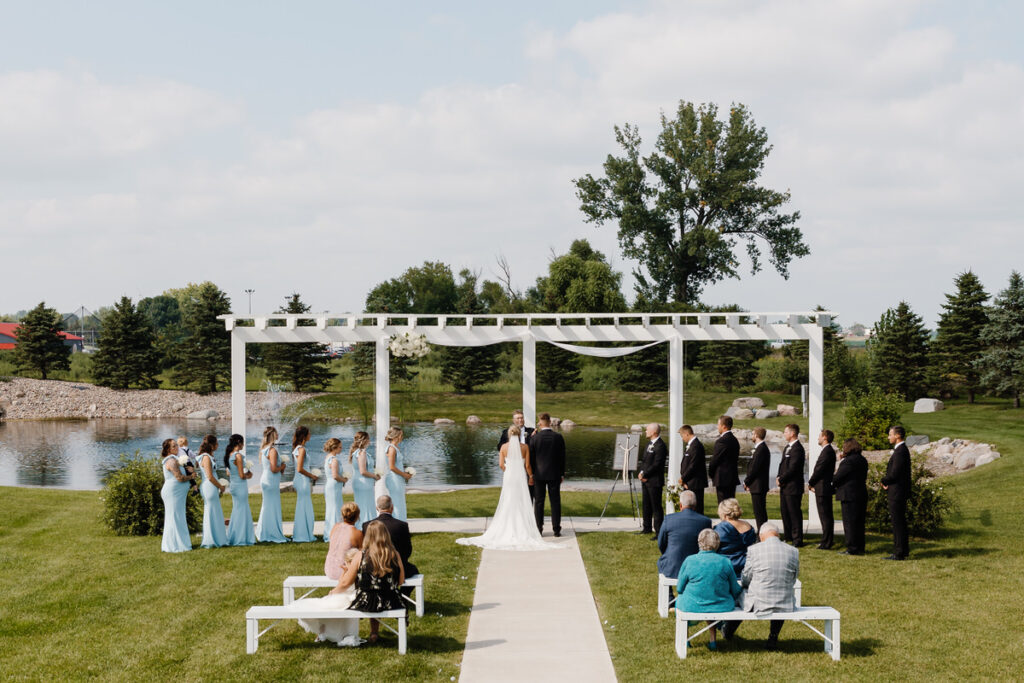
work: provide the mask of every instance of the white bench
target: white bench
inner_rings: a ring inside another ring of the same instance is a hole
[[[763,621],[771,620],[800,621],[816,634],[824,639],[824,650],[835,660],[840,660],[840,613],[835,609],[827,606],[809,607],[798,606],[793,611],[762,614],[738,610],[720,613],[695,613],[676,610],[676,625],[675,648],[677,656],[682,659],[686,658],[689,641],[721,622],[757,620]],[[693,634],[689,634],[689,621],[708,621],[712,622]],[[808,623],[807,620],[824,620],[824,632],[819,631]]]
[[[670,598],[671,593],[670,588],[674,588],[678,583],[677,579],[667,577],[659,573],[658,576],[658,600],[657,607],[659,616],[663,618],[667,618],[669,614],[669,610],[674,600]],[[796,606],[801,606],[802,583],[798,578],[794,585],[794,598]]]
[[[407,648],[407,626],[406,621],[407,613],[405,609],[390,610],[382,612],[366,612],[349,610],[325,609],[313,609],[299,610],[286,605],[282,606],[253,606],[246,612],[246,652],[251,655],[257,651],[259,638],[272,628],[278,621],[286,619],[381,619],[390,618],[397,619],[397,630],[393,629],[382,621],[383,626],[398,636],[398,653],[405,655]],[[271,619],[276,621],[261,632],[259,629],[259,621]]]
[[[308,596],[318,588],[334,588],[337,584],[337,580],[330,579],[324,575],[314,576],[292,576],[285,578],[283,586],[283,605],[288,605],[295,600],[295,589],[310,589],[300,596],[300,599]],[[418,617],[422,617],[425,609],[423,587],[423,574],[416,574],[406,579],[402,586],[414,589],[413,597],[402,595],[405,599],[415,606],[415,613]]]

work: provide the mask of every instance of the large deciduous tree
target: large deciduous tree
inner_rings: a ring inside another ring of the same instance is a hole
[[[895,309],[888,309],[875,325],[874,334],[867,344],[871,367],[870,371],[872,384],[887,392],[897,392],[907,399],[915,399],[924,387],[928,358],[929,331],[925,328],[922,318],[912,311],[907,303],[901,301]]]
[[[211,393],[228,383],[230,376],[230,337],[223,322],[216,317],[231,312],[230,298],[210,281],[197,285],[189,285],[182,307],[182,326],[187,335],[178,346],[176,371],[174,377],[177,384],[195,389],[201,393]]]
[[[997,393],[1013,396],[1016,409],[1021,407],[1020,395],[1024,392],[1024,279],[1019,272],[1013,270],[1007,288],[996,297],[989,311],[989,318],[981,333],[981,340],[985,347],[976,363],[983,384]]]
[[[618,225],[618,239],[624,255],[641,263],[635,272],[637,293],[651,300],[696,304],[705,285],[727,278],[738,278],[740,263],[736,250],[744,246],[753,272],[760,271],[764,257],[785,278],[791,261],[810,253],[798,226],[799,212],[785,213],[783,209],[790,199],[789,192],[779,192],[758,184],[770,147],[765,129],[757,127],[746,107],[734,104],[725,120],[719,119],[717,105],[680,102],[674,119],[661,114],[662,129],[649,156],[641,156],[641,138],[636,125],[615,126],[615,137],[624,155],[606,157],[603,177],[595,178],[589,174],[574,181],[586,220],[600,225],[611,221]]]
[[[140,388],[145,389],[154,388],[159,385],[157,377],[160,371],[160,354],[156,345],[156,334],[150,317],[133,303],[129,297],[122,297],[119,302],[101,317],[103,333],[99,338],[97,351],[94,357],[94,376],[98,384],[116,389]]]
[[[931,346],[931,358],[935,384],[941,391],[952,393],[958,389],[966,390],[969,404],[974,402],[976,392],[980,386],[980,377],[975,363],[984,349],[981,333],[988,319],[986,303],[989,297],[981,282],[970,270],[959,275],[955,278],[956,293],[947,295],[936,331],[936,337]]]
[[[330,355],[327,347],[320,343],[280,343],[262,345],[262,361],[270,380],[289,383],[293,390],[321,389],[331,382],[333,375],[330,366]],[[299,293],[294,293],[286,298],[286,304],[278,309],[278,313],[298,314],[307,313],[312,309],[302,301]],[[299,320],[298,326],[315,326],[314,320]]]
[[[43,379],[47,379],[50,372],[58,370],[68,370],[70,366],[70,350],[61,334],[63,327],[62,317],[58,311],[47,307],[45,302],[41,302],[23,317],[16,332],[17,342],[14,358],[15,363],[20,369],[38,371]]]

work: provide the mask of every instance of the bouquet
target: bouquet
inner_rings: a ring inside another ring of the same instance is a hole
[[[323,472],[321,469],[317,468],[312,468],[311,472],[317,479],[321,478],[323,476]]]
[[[244,468],[246,472],[251,472],[253,468],[254,465],[252,461],[248,459],[247,458],[244,462]]]
[[[225,478],[222,477],[217,479],[218,482],[221,486],[226,487],[229,485],[229,480]]]
[[[281,463],[285,464],[289,464],[291,460],[291,456],[284,452],[279,451],[278,456]]]
[[[407,333],[396,334],[389,343],[389,347],[392,354],[397,357],[421,358],[431,352],[424,335]]]
[[[181,453],[177,458],[180,467],[185,468],[191,466],[190,461],[187,455]]]
[[[354,469],[351,463],[346,462],[342,466],[342,476],[347,479],[352,479],[354,475]]]
[[[415,476],[417,472],[416,468],[411,466],[410,466],[405,469],[405,472],[411,476]]]

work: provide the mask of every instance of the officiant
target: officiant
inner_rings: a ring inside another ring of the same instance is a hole
[[[649,441],[638,469],[637,476],[642,484],[642,511],[643,519],[642,534],[653,534],[652,539],[656,539],[664,518],[663,490],[664,486],[664,473],[668,456],[668,448],[660,436],[660,423],[649,423],[646,428],[646,436]]]
[[[534,428],[525,426],[525,417],[522,409],[516,409],[512,415],[512,421],[515,426],[519,428],[520,432],[518,439],[522,445],[529,445],[529,440],[534,432]],[[508,427],[502,431],[496,450],[500,451],[502,446],[508,442]],[[533,486],[528,486],[530,499],[533,502],[534,496]]]

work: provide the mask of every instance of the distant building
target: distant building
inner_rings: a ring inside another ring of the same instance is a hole
[[[17,331],[20,327],[20,323],[0,323],[0,351],[16,349],[17,344]],[[66,345],[70,347],[73,352],[82,352],[84,341],[82,337],[63,331],[59,333],[63,338]]]

